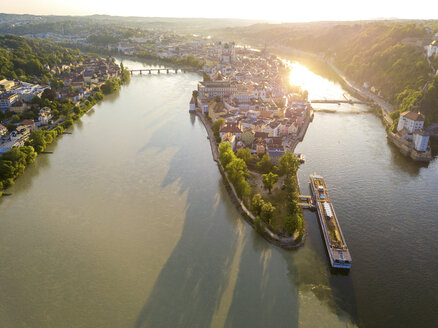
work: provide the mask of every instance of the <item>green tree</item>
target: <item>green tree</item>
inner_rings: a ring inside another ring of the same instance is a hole
[[[300,165],[299,159],[298,159],[296,155],[289,151],[286,151],[283,155],[279,160],[279,170],[280,174],[285,175],[283,174],[290,175],[296,175],[297,172]]]
[[[271,172],[274,166],[270,157],[268,153],[264,154],[260,161],[257,163],[257,167],[262,173],[266,173]]]
[[[14,123],[18,123],[20,120],[20,116],[18,115],[13,115],[11,118],[12,122]]]
[[[54,101],[56,99],[57,95],[56,91],[54,89],[50,89],[48,88],[44,90],[41,96],[41,99],[47,99],[51,101]]]
[[[29,138],[27,142],[28,145],[33,147],[37,153],[41,153],[42,152],[46,149],[47,145],[47,140],[45,131],[41,130],[35,130],[30,133]]]
[[[225,122],[225,120],[221,118],[217,120],[213,123],[212,129],[215,136],[217,142],[220,142],[220,132],[219,134],[220,129],[223,125]]]
[[[236,190],[238,194],[238,196],[244,199],[247,199],[251,194],[251,187],[244,177],[240,177],[236,185]]]
[[[11,132],[16,129],[16,125],[12,123],[10,123],[6,125],[6,129],[7,128],[9,132]]]
[[[249,148],[241,148],[237,151],[236,156],[239,158],[243,160],[244,160],[247,165],[252,161],[253,157]]]
[[[303,217],[297,214],[293,214],[286,217],[284,226],[287,232],[292,235],[294,232],[298,230],[298,231],[302,230],[303,226]]]
[[[261,195],[259,194],[255,194],[252,199],[251,204],[252,210],[256,215],[260,215],[262,207],[264,203],[264,201]]]
[[[270,224],[271,220],[273,216],[274,210],[275,212],[275,207],[269,202],[264,202],[264,204],[262,206],[260,215],[262,220],[267,224]]]
[[[61,124],[61,126],[65,129],[66,129],[72,126],[73,125],[73,121],[72,119],[68,119],[64,121]]]
[[[255,138],[253,133],[250,131],[245,131],[242,135],[242,141],[244,142],[246,146],[250,146],[253,142]]]
[[[232,149],[230,144],[227,142],[223,143],[222,142],[219,146],[219,159],[221,163],[224,168],[235,158],[235,155]]]
[[[226,171],[231,182],[235,183],[239,182],[241,178],[245,178],[247,174],[247,167],[245,163],[242,159],[238,158],[234,158],[226,167]]]
[[[105,81],[105,82],[101,87],[101,89],[104,94],[109,94],[118,91],[120,87],[119,83],[116,78],[112,78]]]
[[[262,177],[262,181],[265,189],[267,189],[270,194],[273,187],[278,181],[279,178],[278,175],[271,172],[267,173],[269,174],[263,174]]]

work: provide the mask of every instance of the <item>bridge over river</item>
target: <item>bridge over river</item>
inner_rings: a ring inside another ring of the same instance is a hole
[[[152,74],[152,72],[156,72],[157,74],[161,74],[161,72],[166,72],[167,74],[171,73],[175,73],[176,74],[179,72],[185,73],[190,70],[188,69],[190,68],[168,68],[164,67],[166,68],[151,68],[133,69],[129,69],[130,74],[132,75],[135,73],[139,73],[139,75],[148,74]]]

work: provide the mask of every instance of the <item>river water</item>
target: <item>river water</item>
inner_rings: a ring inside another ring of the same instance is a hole
[[[331,273],[315,213],[305,213],[309,233],[305,246],[296,251],[287,251],[274,247],[258,236],[241,217],[231,202],[212,157],[205,130],[199,120],[188,113],[188,102],[199,78],[195,73],[143,76],[134,76],[129,84],[90,111],[74,127],[71,135],[64,135],[48,148],[53,154],[41,155],[9,191],[12,195],[0,199],[0,327],[265,327],[412,327],[437,326],[438,260],[436,256],[438,176],[438,165],[436,160],[427,167],[418,165],[404,158],[386,141],[384,129],[378,118],[359,106],[342,105],[338,108],[342,113],[317,113],[297,151],[305,153],[307,161],[299,172],[302,193],[308,192],[308,174],[315,172],[324,175],[353,258],[353,270],[348,274]],[[339,85],[314,74],[301,66],[295,64],[290,81],[303,83],[309,91],[309,97],[342,97],[343,92]],[[129,68],[141,68],[141,63],[124,61]]]

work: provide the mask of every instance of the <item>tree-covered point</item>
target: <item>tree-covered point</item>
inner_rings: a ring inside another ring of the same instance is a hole
[[[35,82],[35,77],[41,79],[45,77],[47,82],[53,78],[45,65],[51,67],[55,65],[69,64],[81,58],[79,50],[67,49],[50,42],[41,40],[33,40],[11,35],[0,35],[0,79],[4,78],[12,80],[18,79],[29,82]]]

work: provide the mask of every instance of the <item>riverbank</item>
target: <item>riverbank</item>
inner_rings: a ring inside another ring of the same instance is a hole
[[[86,98],[79,102],[69,111],[65,115],[58,119],[53,123],[43,128],[34,130],[28,134],[21,147],[13,147],[9,150],[5,151],[0,157],[0,165],[5,169],[0,172],[0,191],[4,191],[14,184],[15,180],[24,173],[25,169],[34,162],[39,154],[43,153],[47,146],[56,140],[60,136],[64,134],[64,130],[69,128],[95,105],[104,100],[104,96],[101,91],[105,94],[110,94],[119,90],[120,85],[128,83],[130,78],[128,73],[126,77],[126,71],[122,68],[120,77],[114,78],[109,78],[104,82]],[[0,192],[0,198],[4,193]]]
[[[256,218],[245,205],[238,195],[234,186],[229,179],[227,174],[219,159],[218,148],[211,124],[199,110],[195,109],[192,113],[198,117],[199,117],[206,130],[210,144],[213,159],[217,164],[225,184],[233,202],[239,210],[247,222],[263,236],[266,240],[275,245],[282,248],[291,250],[292,249],[296,249],[304,245],[307,234],[306,226],[304,225],[301,238],[293,236],[289,237],[280,236],[272,231],[266,226],[258,226],[256,222]],[[308,124],[310,121],[309,117]],[[305,130],[307,130],[307,126]]]

